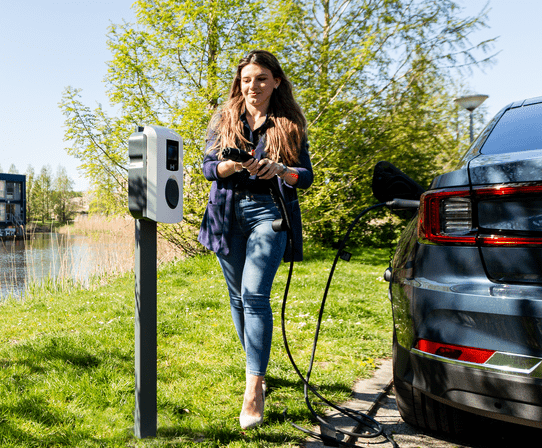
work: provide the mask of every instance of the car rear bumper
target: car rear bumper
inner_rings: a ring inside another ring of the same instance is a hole
[[[434,399],[443,403],[475,414],[519,424],[542,428],[542,379],[538,377],[540,364],[530,357],[529,368],[511,367],[507,365],[474,366],[470,363],[452,360],[434,355],[429,355],[414,349],[410,351],[398,344],[396,348],[395,371],[396,377]]]
[[[395,255],[390,291],[396,332],[399,343],[404,347],[414,347],[419,339],[491,350],[508,353],[514,353],[542,358],[542,285],[528,285],[495,283],[488,280],[477,247],[446,247],[415,244],[407,256],[401,253]]]

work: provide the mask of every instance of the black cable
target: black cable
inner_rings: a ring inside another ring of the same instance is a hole
[[[397,443],[384,432],[382,425],[370,416],[358,411],[336,405],[323,397],[309,382],[315,357],[317,343],[326,301],[334,272],[339,259],[352,231],[362,217],[370,211],[386,206],[392,210],[418,208],[420,201],[397,199],[377,204],[366,208],[353,220],[338,248],[327,282],[320,308],[310,361],[306,377],[303,377],[292,356],[286,336],[285,321],[285,311],[290,281],[292,276],[293,264],[292,260],[285,290],[281,314],[281,324],[284,344],[288,356],[295,371],[304,384],[304,397],[308,408],[316,419],[320,422],[320,426],[325,428],[333,433],[338,433],[350,436],[354,438],[375,438],[382,435],[391,443],[393,447],[398,448]],[[308,389],[325,403],[340,413],[349,417],[358,422],[358,429],[362,425],[371,430],[365,433],[355,433],[331,427],[322,417],[320,417],[312,407],[308,398]],[[321,433],[317,433],[290,422],[292,426],[332,446],[339,446],[358,447],[358,446]],[[293,239],[290,226],[288,226],[289,236],[293,248]],[[282,414],[287,420],[287,408]]]
[[[281,313],[281,322],[283,338],[286,352],[291,363],[295,371],[302,381],[304,385],[304,395],[307,406],[316,419],[320,422],[320,425],[325,427],[332,431],[358,438],[373,438],[383,435],[395,446],[395,442],[389,439],[385,434],[381,425],[376,420],[369,416],[358,411],[336,405],[325,398],[309,383],[314,362],[319,333],[326,301],[334,272],[339,258],[345,246],[351,232],[361,218],[368,212],[377,208],[387,205],[386,203],[381,203],[369,207],[362,211],[353,221],[350,225],[338,249],[330,272],[319,312],[309,367],[306,377],[301,373],[291,353],[286,335],[285,320],[285,312],[290,282],[292,275],[292,263],[286,284]],[[342,414],[346,415],[369,429],[366,433],[354,433],[332,427],[321,417],[316,412],[312,407],[308,398],[308,390],[325,403]],[[304,432],[320,439],[327,443],[332,443],[344,446],[356,446],[331,437],[324,434],[319,434],[301,427],[291,422],[290,423],[296,428]],[[283,413],[286,419],[286,410]]]
[[[375,438],[382,435],[395,447],[399,445],[385,433],[381,424],[371,417],[359,411],[336,405],[325,398],[309,383],[315,356],[318,339],[326,301],[335,269],[339,259],[352,231],[362,217],[370,211],[387,205],[390,209],[403,206],[411,208],[412,204],[405,204],[405,201],[397,200],[377,204],[366,208],[353,220],[338,248],[328,279],[320,307],[310,361],[306,377],[302,375],[291,353],[286,335],[285,321],[285,311],[290,284],[293,273],[294,243],[293,234],[289,217],[284,200],[278,188],[278,184],[275,180],[271,185],[272,194],[278,199],[283,218],[286,222],[286,229],[290,243],[291,257],[290,266],[285,288],[281,312],[281,327],[286,353],[296,373],[304,384],[304,396],[307,407],[319,423],[321,428],[325,428],[332,433],[338,433],[355,438]],[[358,423],[358,427],[365,426],[369,430],[364,433],[356,433],[332,427],[313,409],[308,396],[308,389],[316,396],[325,403],[340,413],[349,417]],[[321,440],[326,444],[333,446],[359,447],[357,445],[346,442],[322,433],[317,433],[302,427],[290,421],[291,426],[305,433]],[[283,412],[284,417],[287,421],[287,408]]]

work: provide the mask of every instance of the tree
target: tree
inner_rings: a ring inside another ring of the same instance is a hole
[[[40,220],[43,224],[52,217],[53,191],[53,184],[52,171],[50,166],[47,165],[42,167],[38,176],[35,181],[35,202],[32,207],[36,218]]]
[[[129,136],[139,124],[153,124],[165,126],[178,132],[184,139],[184,222],[177,226],[161,227],[160,231],[190,253],[200,249],[194,241],[203,211],[209,186],[201,174],[204,140],[207,123],[231,81],[232,71],[238,60],[252,46],[270,38],[286,19],[280,13],[265,14],[266,3],[259,1],[228,0],[186,1],[161,0],[157,1],[140,0],[135,3],[138,25],[127,24],[111,27],[108,43],[114,57],[110,62],[106,82],[112,103],[122,106],[120,116],[109,118],[100,105],[94,111],[81,103],[79,89],[66,88],[61,105],[68,129],[65,136],[72,144],[66,151],[82,160],[81,169],[91,181],[93,189],[100,192],[93,204],[92,210],[107,213],[126,212],[127,164],[127,144]]]
[[[19,172],[14,164],[12,163],[10,166],[10,167],[8,171],[9,174],[19,174]]]
[[[53,197],[53,210],[57,220],[61,223],[66,223],[71,219],[72,219],[75,212],[75,207],[72,200],[74,197],[74,193],[73,189],[74,181],[68,176],[67,171],[63,166],[58,166],[56,174],[53,183],[54,194]]]
[[[71,200],[75,195],[73,188],[74,182],[68,175],[66,169],[62,166],[58,166],[57,171],[53,177],[51,166],[43,166],[38,176],[35,175],[35,171],[32,165],[28,165],[26,173],[27,222],[39,220],[43,223],[52,218],[54,214],[59,222],[64,223],[68,222],[73,216],[74,212],[74,206]]]
[[[26,171],[26,212],[27,222],[30,222],[36,219],[36,214],[37,192],[36,185],[35,172],[33,166],[29,164]]]
[[[137,23],[111,26],[108,42],[112,55],[106,80],[110,100],[121,108],[117,117],[109,117],[100,105],[93,110],[81,103],[79,90],[67,87],[61,105],[67,124],[66,139],[72,143],[67,152],[81,159],[81,167],[99,194],[93,210],[108,213],[126,212],[127,142],[136,125],[147,124],[163,125],[176,131],[184,138],[184,222],[179,226],[165,226],[160,230],[190,253],[198,250],[195,240],[209,188],[201,173],[205,130],[209,119],[226,95],[234,68],[241,55],[252,48],[265,48],[276,53],[296,87],[298,98],[308,118],[311,151],[317,175],[315,185],[301,196],[307,211],[306,229],[311,236],[326,240],[336,236],[361,205],[371,201],[369,184],[372,167],[380,159],[400,160],[399,166],[423,183],[457,155],[457,144],[450,126],[451,100],[454,93],[451,68],[479,63],[487,42],[470,46],[469,34],[484,24],[484,10],[478,17],[462,18],[458,7],[453,1],[413,0],[287,1],[202,0],[198,1],[140,0],[135,2]]]
[[[394,162],[419,182],[425,184],[458,156],[455,132],[450,122],[455,92],[452,68],[470,65],[485,61],[490,42],[469,45],[469,35],[484,24],[485,10],[477,17],[461,17],[457,5],[450,1],[435,2],[428,0],[392,1],[384,0],[374,1],[356,0],[340,2],[320,0],[300,2],[301,13],[292,16],[292,31],[297,37],[285,51],[290,54],[288,70],[295,84],[308,119],[313,163],[320,179],[303,194],[309,234],[325,241],[337,238],[360,209],[373,202],[370,186],[372,168],[380,159]]]

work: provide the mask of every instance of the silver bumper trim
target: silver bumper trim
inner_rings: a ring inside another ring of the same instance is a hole
[[[498,372],[535,378],[542,378],[542,358],[528,356],[509,353],[499,352],[494,353],[485,363],[481,364],[457,360],[421,351],[413,347],[411,351],[417,355],[425,358],[434,359],[444,363],[458,365],[478,369]]]

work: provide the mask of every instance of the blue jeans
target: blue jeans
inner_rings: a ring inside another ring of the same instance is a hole
[[[270,303],[270,295],[273,281],[284,254],[287,238],[286,231],[276,232],[272,229],[272,221],[281,217],[280,212],[270,195],[235,192],[235,218],[232,230],[231,249],[228,255],[217,255],[228,287],[232,317],[239,338],[246,355],[247,372],[252,375],[265,376],[270,355],[273,326],[273,318]]]

